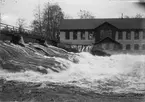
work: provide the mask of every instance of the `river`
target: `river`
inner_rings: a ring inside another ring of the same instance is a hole
[[[48,99],[53,98],[49,101],[56,102],[145,102],[145,55],[141,55],[119,54],[105,57],[99,56],[94,56],[89,53],[85,52],[79,53],[71,53],[59,48],[48,45],[47,47],[37,44],[28,44],[24,47],[23,47],[9,43],[0,42],[0,79],[3,80],[1,83],[0,101],[23,101],[32,101],[36,102],[38,101],[49,102]],[[21,96],[16,92],[14,90],[21,86],[26,86],[20,89],[22,94]],[[33,90],[40,92],[40,96],[34,96]],[[30,98],[22,98],[26,96],[25,92],[25,88],[29,94]],[[11,82],[12,86],[8,86]],[[46,98],[40,97],[41,95],[44,97]],[[3,89],[5,86],[5,90]]]

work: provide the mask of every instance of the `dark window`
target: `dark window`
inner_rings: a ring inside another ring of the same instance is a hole
[[[134,50],[139,50],[139,45],[137,44],[134,45]]]
[[[120,51],[121,50],[123,49],[123,45],[121,44],[119,47]]]
[[[142,50],[145,50],[145,44],[142,45]]]
[[[126,45],[126,50],[130,50],[131,49],[131,45],[129,44]]]
[[[112,30],[108,30],[107,33],[109,38],[110,36],[112,39]]]
[[[145,31],[143,31],[143,39],[145,39]]]
[[[73,34],[73,40],[76,40],[77,38],[77,31],[74,31]]]
[[[101,39],[108,37],[112,38],[112,30],[102,30],[101,29],[100,34]]]
[[[139,39],[139,31],[136,31],[134,34],[134,39],[137,40]]]
[[[110,48],[109,44],[103,44],[105,45],[105,49],[107,50],[111,49]]]
[[[81,34],[81,39],[84,40],[85,40],[85,31],[82,31]]]
[[[93,32],[91,31],[89,32],[88,33],[88,39],[91,40],[93,39]]]
[[[65,34],[65,39],[70,39],[70,35],[69,31],[66,31]]]
[[[123,38],[122,32],[118,32],[118,40],[124,39]]]
[[[131,34],[132,33],[128,32],[126,34],[126,39],[129,40],[131,39]]]
[[[101,30],[100,33],[100,37],[103,39],[105,35],[105,31],[103,30]]]

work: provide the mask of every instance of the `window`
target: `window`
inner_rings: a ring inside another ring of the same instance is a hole
[[[112,30],[102,30],[101,29],[100,34],[101,39],[108,37],[112,38]]]
[[[101,30],[100,33],[100,37],[103,38],[104,38],[105,35],[104,32],[105,34],[104,30]]]
[[[129,44],[126,45],[126,50],[130,50],[131,49],[131,45]]]
[[[65,39],[70,39],[70,35],[69,31],[66,31],[65,34]]]
[[[74,31],[73,34],[73,40],[76,40],[77,38],[77,31]]]
[[[109,44],[103,44],[105,45],[105,49],[107,50],[111,49],[110,48]]]
[[[134,50],[139,50],[139,45],[137,44],[134,45]]]
[[[91,30],[88,34],[88,39],[91,40],[93,39],[93,32]]]
[[[126,39],[129,40],[131,39],[131,34],[132,33],[128,32],[126,34]]]
[[[123,38],[122,32],[118,32],[118,40],[124,39]]]
[[[145,44],[142,45],[142,50],[145,50]]]
[[[84,40],[85,40],[85,31],[82,31],[81,34],[81,39]]]
[[[112,30],[108,30],[107,33],[108,37],[111,37],[112,39]]]
[[[137,30],[134,34],[134,39],[137,40],[139,39],[139,32]]]
[[[123,49],[123,45],[121,44],[119,47],[120,51],[121,50]]]

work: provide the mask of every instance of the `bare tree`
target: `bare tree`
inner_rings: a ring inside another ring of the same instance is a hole
[[[31,27],[32,28],[34,32],[36,32],[41,35],[43,35],[42,28],[43,30],[42,25],[43,27],[42,22],[43,19],[42,18],[42,13],[40,9],[40,4],[39,4],[36,9],[34,16],[35,16],[35,20],[33,20]]]
[[[143,18],[143,15],[138,13],[139,14],[136,14],[135,18]]]
[[[50,40],[57,41],[58,41],[58,35],[60,23],[64,16],[64,15],[59,5],[55,4],[53,4],[47,3],[42,11],[41,13],[39,9],[35,14],[35,19],[32,23],[32,25],[34,32],[38,32],[36,33],[41,34],[46,37],[50,39]]]
[[[23,18],[18,18],[16,24],[18,26],[20,33],[26,26],[25,19]]]
[[[82,19],[94,19],[95,17],[95,16],[91,14],[91,12],[84,10],[80,10],[80,12],[78,14],[79,18]]]
[[[135,16],[131,17],[127,15],[121,17],[121,18],[125,18],[130,19],[128,18],[132,19],[130,18],[138,19],[136,18],[141,18],[145,17],[141,14],[137,13]]]
[[[64,15],[59,5],[55,4],[53,4],[47,3],[44,9],[43,14],[43,18],[42,16],[43,22],[43,29],[46,36],[50,39],[56,41],[58,41],[58,36],[59,28],[62,18],[63,20]]]

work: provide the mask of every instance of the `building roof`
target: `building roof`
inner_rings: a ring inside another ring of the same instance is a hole
[[[93,29],[98,27],[102,24],[106,22],[107,22],[116,27],[119,29],[145,29],[145,18],[112,18],[108,19],[65,19],[61,22],[60,29],[61,30],[69,30],[84,29]]]
[[[116,44],[121,45],[120,43],[114,40],[109,37],[107,37],[105,38],[100,41],[95,43],[96,44],[94,45],[103,43],[107,43],[111,42]]]

